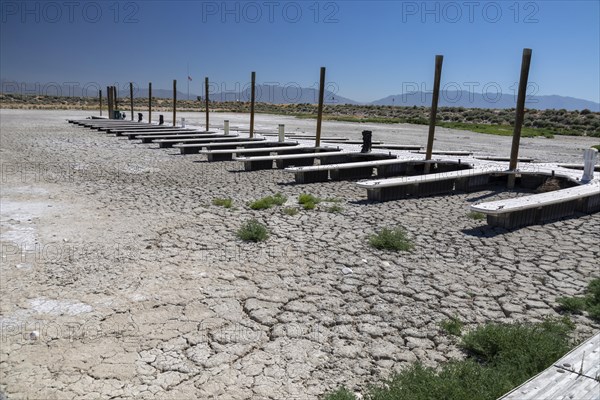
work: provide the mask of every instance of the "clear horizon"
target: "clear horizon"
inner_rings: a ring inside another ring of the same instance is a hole
[[[597,1],[560,2],[373,2],[349,1],[327,2],[162,2],[26,2],[2,1],[1,6],[0,72],[2,79],[22,82],[99,84],[137,82],[143,87],[151,80],[155,89],[171,89],[173,79],[178,79],[178,91],[187,92],[188,64],[191,93],[202,94],[205,75],[221,91],[234,90],[249,83],[250,71],[257,71],[257,84],[289,84],[317,88],[320,66],[326,66],[329,89],[338,95],[363,103],[402,93],[408,88],[431,91],[435,54],[444,54],[442,89],[468,91],[480,94],[490,90],[513,94],[519,77],[522,48],[533,48],[529,94],[566,96],[600,103],[600,7]]]

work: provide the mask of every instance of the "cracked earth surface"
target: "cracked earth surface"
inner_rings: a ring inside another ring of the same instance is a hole
[[[517,192],[490,191],[368,204],[365,192],[349,182],[294,185],[292,175],[279,170],[246,172],[235,162],[206,163],[201,155],[179,156],[176,150],[141,144],[67,124],[65,118],[87,117],[90,113],[1,110],[2,199],[1,338],[0,389],[8,399],[83,399],[108,398],[177,399],[314,399],[342,384],[357,391],[416,360],[432,366],[462,356],[454,341],[439,330],[439,322],[457,315],[470,327],[489,321],[539,321],[546,316],[557,316],[555,297],[581,294],[592,277],[598,276],[600,213],[511,231],[495,228],[467,217],[469,204],[481,198],[494,199],[521,195]],[[279,207],[261,211],[250,210],[245,203],[276,192],[285,194],[291,207],[300,193],[341,199],[342,213],[326,213],[326,204],[290,217]],[[373,250],[365,238],[382,227],[404,225],[416,247],[412,254]],[[565,146],[552,161],[574,162],[589,139],[557,138],[555,143],[527,141],[525,146],[543,154],[545,143],[553,150]],[[265,243],[243,243],[234,236],[242,221],[256,217],[268,226],[271,236]],[[490,141],[509,148],[509,139],[473,134],[468,146],[489,150]],[[456,131],[441,131],[436,146],[462,151]],[[577,338],[587,338],[600,328],[588,319],[575,316]],[[234,210],[211,205],[216,197],[234,199]],[[310,131],[312,122],[286,120]],[[345,125],[357,139],[362,126]],[[229,116],[243,124],[245,116]],[[187,121],[202,120],[191,113]]]

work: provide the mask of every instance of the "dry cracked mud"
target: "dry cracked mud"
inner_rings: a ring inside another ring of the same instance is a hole
[[[488,227],[485,222],[467,218],[469,204],[477,200],[517,196],[522,193],[501,190],[378,203],[366,202],[366,193],[349,181],[296,185],[291,174],[278,170],[245,173],[237,162],[207,163],[202,155],[180,156],[176,150],[141,144],[68,124],[65,119],[89,116],[88,112],[1,110],[2,199],[2,227],[0,391],[9,399],[83,399],[106,398],[176,399],[314,399],[341,384],[357,391],[416,360],[434,366],[462,355],[452,339],[439,330],[439,322],[457,315],[469,328],[488,321],[538,321],[548,316],[557,316],[555,297],[581,294],[588,281],[598,274],[600,213],[512,231]],[[553,140],[537,139],[524,140],[524,154],[550,161],[577,162],[590,138],[558,138]],[[295,207],[300,192],[340,201],[341,213],[327,212],[327,203],[286,216],[280,207],[259,211],[250,210],[248,202],[279,191],[288,197],[288,207]],[[509,148],[510,139],[441,129],[435,144],[453,150],[476,149],[487,154]],[[366,238],[380,228],[403,225],[416,246],[412,253],[395,253],[369,248]],[[268,226],[271,237],[264,243],[243,243],[234,235],[242,222],[255,217]],[[392,135],[394,129],[408,132],[405,140],[424,142],[422,127],[372,125],[373,131]],[[328,134],[358,138],[364,126],[340,123],[323,127]],[[588,319],[575,316],[578,337],[587,338],[600,328]],[[293,130],[311,131],[313,122],[283,118]],[[242,127],[246,115],[214,115],[217,125],[225,118]],[[279,117],[258,115],[258,123],[273,129]],[[233,210],[213,205],[213,198],[233,198]],[[187,121],[202,121],[201,115],[188,113]]]

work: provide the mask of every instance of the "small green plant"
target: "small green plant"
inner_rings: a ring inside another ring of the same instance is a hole
[[[397,227],[392,229],[386,228],[383,229],[378,233],[369,237],[369,244],[373,247],[380,250],[409,251],[412,250],[414,246],[408,238],[405,230],[401,227]]]
[[[556,302],[560,305],[561,310],[572,313],[577,314],[581,314],[584,309],[585,311],[586,305],[586,299],[582,297],[561,297],[556,299]]]
[[[332,213],[339,213],[343,211],[343,207],[338,204],[335,204],[327,208],[327,212]]]
[[[597,320],[595,321],[600,321],[600,305],[594,305],[592,306],[588,306],[587,309],[588,316],[592,319]]]
[[[591,146],[593,148],[598,149],[596,150],[600,151],[600,143],[599,145],[595,145]]]
[[[311,202],[310,202],[303,204],[303,208],[306,210],[311,210],[316,208],[316,204]]]
[[[560,319],[548,319],[538,324],[504,324],[490,323],[467,334],[463,337],[461,346],[469,353],[484,363],[495,363],[502,367],[504,363],[514,364],[515,372],[532,375],[546,368],[568,351],[570,347],[569,334],[574,328],[574,324],[567,318]]]
[[[441,321],[440,326],[447,334],[455,336],[460,336],[464,325],[462,321],[458,317],[454,316],[442,322]]]
[[[482,213],[478,212],[470,212],[466,215],[470,218],[476,220],[482,220],[486,218],[486,215]]]
[[[259,199],[249,204],[250,208],[254,210],[268,209],[276,205],[280,205],[284,204],[287,200],[287,198],[278,192],[277,194]]]
[[[317,204],[321,202],[321,199],[310,194],[309,194],[304,193],[299,195],[298,199],[298,203],[302,205],[305,210],[311,210],[315,208]]]
[[[245,241],[249,241],[256,242],[263,241],[267,239],[269,235],[267,228],[256,219],[252,219],[245,222],[240,228],[237,232],[237,236],[241,239]]]
[[[233,201],[231,198],[216,198],[212,200],[212,204],[217,206],[221,206],[228,209],[232,207]]]
[[[575,326],[567,319],[555,319],[536,324],[486,324],[465,335],[459,345],[468,352],[465,360],[451,361],[436,369],[416,363],[401,371],[382,383],[371,386],[364,397],[373,400],[428,400],[435,399],[458,400],[492,400],[496,399],[551,365],[569,350],[571,345],[569,335]],[[357,398],[350,392],[342,388],[325,396],[325,400],[344,400]]]
[[[298,214],[298,209],[294,207],[287,207],[283,209],[283,213],[290,216],[294,216],[294,215]]]
[[[355,400],[356,396],[350,391],[343,387],[330,394],[325,398],[328,400]]]
[[[594,278],[588,285],[585,296],[567,297],[560,297],[555,300],[559,305],[560,309],[566,312],[577,314],[587,311],[589,317],[597,321],[600,321],[600,278]]]
[[[278,193],[273,196],[271,196],[271,201],[272,201],[274,205],[282,205],[287,201],[287,197],[284,196],[280,193]]]

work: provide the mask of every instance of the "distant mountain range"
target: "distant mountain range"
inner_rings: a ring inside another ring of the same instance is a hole
[[[318,90],[311,88],[304,88],[297,86],[255,85],[255,97],[257,102],[280,104],[318,103]],[[251,95],[249,87],[239,91],[233,91],[213,93],[209,93],[209,99],[212,101],[224,102],[225,101],[240,101],[245,102],[250,101]],[[337,95],[330,91],[326,90],[324,97],[324,103],[329,104],[359,104],[359,102]],[[172,98],[172,90],[152,90],[153,97],[168,98]],[[148,89],[140,89],[133,97],[148,97]],[[187,93],[183,93],[178,90],[177,95],[178,99],[187,99]],[[190,93],[190,100],[197,99],[198,95]]]
[[[508,94],[496,93],[491,93],[486,95],[464,91],[441,91],[439,101],[439,107],[446,107],[482,108],[497,109],[512,108],[516,107],[516,96],[512,93]],[[600,103],[596,103],[591,101],[570,97],[554,95],[547,95],[545,96],[527,96],[526,103],[526,108],[537,109],[555,109],[578,110],[588,109],[596,112],[600,112]],[[432,94],[424,92],[415,92],[415,93],[392,95],[376,101],[369,104],[378,105],[415,106],[431,106]]]
[[[497,109],[512,108],[516,107],[516,96],[512,93],[491,93],[483,94],[464,91],[449,91],[441,91],[439,102],[439,107],[455,107]],[[44,94],[58,96],[97,97],[97,87],[91,86],[87,88],[75,85],[61,84],[44,85],[46,86],[6,80],[2,80],[0,92],[4,93],[35,94]],[[318,90],[311,88],[302,88],[297,86],[256,85],[256,101],[277,104],[318,103]],[[392,95],[369,103],[361,103],[326,90],[324,100],[326,104],[377,105],[400,106],[422,106],[429,107],[431,103],[432,93],[418,92]],[[571,97],[552,95],[527,97],[526,108],[539,109],[555,109],[578,110],[588,109],[595,112],[600,112],[600,103]],[[239,91],[213,93],[209,95],[211,101],[250,101],[250,89],[247,87]],[[172,90],[162,89],[153,89],[152,96],[158,98],[172,98]],[[134,91],[134,97],[148,97],[147,87]],[[119,90],[118,97],[128,97],[129,91],[128,87]],[[184,101],[188,96],[187,92],[177,91],[177,98]],[[190,92],[189,97],[192,101],[197,99],[199,95]]]

